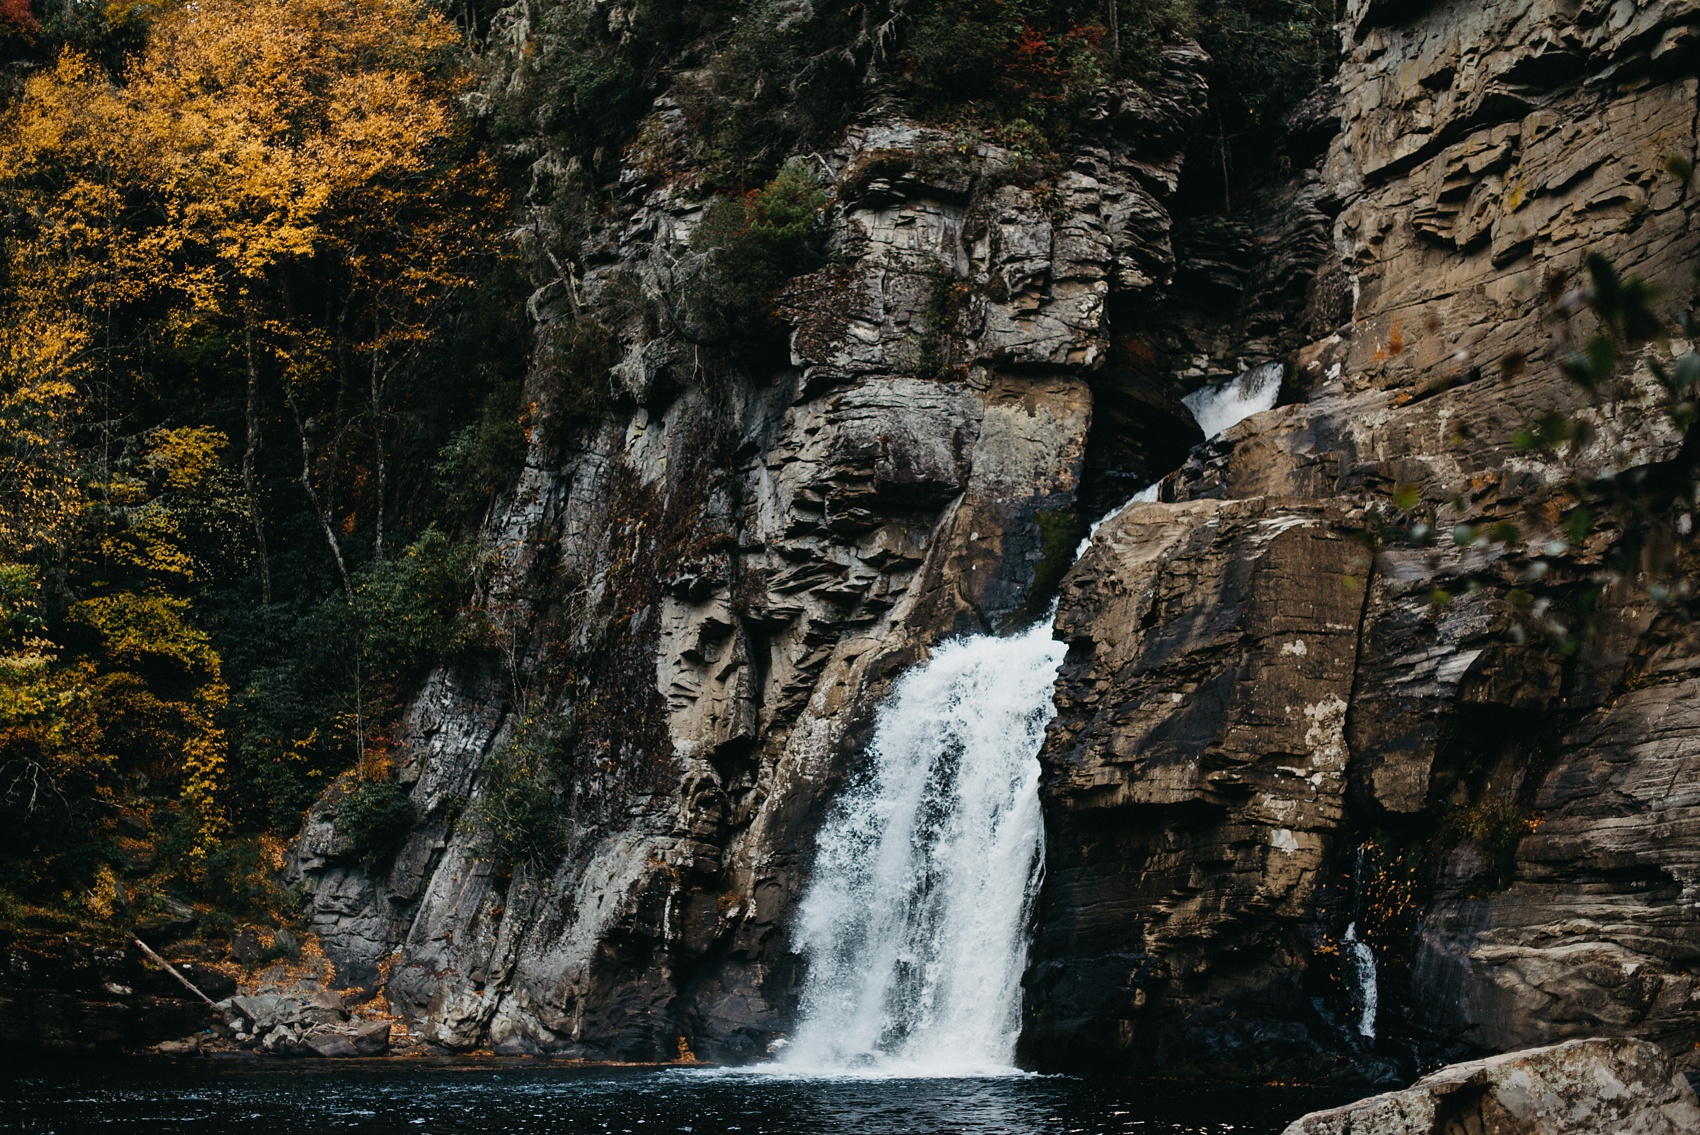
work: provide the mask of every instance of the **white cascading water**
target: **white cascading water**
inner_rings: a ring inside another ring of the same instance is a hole
[[[1207,439],[1215,437],[1252,414],[1273,408],[1277,400],[1284,371],[1283,363],[1277,361],[1254,367],[1224,382],[1201,388],[1182,399]]]
[[[1033,903],[1043,871],[1038,752],[1055,709],[1051,694],[1066,648],[1051,638],[1049,617],[1014,637],[974,636],[947,643],[926,663],[901,678],[877,718],[867,772],[841,795],[821,832],[813,876],[799,910],[795,944],[807,964],[798,1028],[772,1071],[805,1075],[966,1076],[1011,1074],[1020,1021],[1020,980],[1025,967]],[[1276,403],[1283,366],[1271,362],[1182,399],[1208,438]],[[1153,484],[1129,501],[1156,501],[1159,487]],[[1078,551],[1083,554],[1097,530],[1119,508],[1094,525]]]
[[[800,908],[795,944],[807,963],[800,1022],[776,1070],[803,1075],[968,1076],[1011,1074],[1020,1021],[1020,980],[1026,964],[1032,907],[1043,871],[1038,752],[1055,709],[1051,693],[1066,647],[1052,639],[1049,617],[1013,637],[973,636],[943,644],[928,662],[903,675],[878,715],[866,773],[841,795],[821,833],[813,876]]]
[[[1271,362],[1250,369],[1224,382],[1204,387],[1181,399],[1207,439],[1212,439],[1251,415],[1272,408],[1277,400],[1284,371],[1283,363]],[[1093,523],[1077,549],[1076,558],[1084,555],[1100,527],[1134,503],[1151,503],[1158,499],[1161,481],[1147,487]]]
[[[1356,921],[1347,926],[1343,939],[1349,961],[1351,983],[1354,987],[1360,1013],[1357,1032],[1364,1038],[1374,1040],[1379,997],[1376,963],[1372,949],[1358,937]]]

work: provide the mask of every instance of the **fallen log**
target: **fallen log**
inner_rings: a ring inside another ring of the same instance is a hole
[[[139,938],[132,939],[147,958],[173,977],[193,994],[216,1011],[220,1011],[217,1004],[180,972]]]

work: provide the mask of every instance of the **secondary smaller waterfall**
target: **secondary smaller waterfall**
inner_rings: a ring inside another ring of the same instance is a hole
[[[1281,362],[1271,362],[1250,369],[1226,381],[1202,388],[1181,399],[1207,438],[1213,438],[1252,414],[1273,408],[1278,397],[1284,370]],[[1162,481],[1147,487],[1094,522],[1076,550],[1076,559],[1085,554],[1100,527],[1134,503],[1150,503],[1158,500]]]
[[[1272,408],[1278,399],[1284,368],[1282,363],[1277,361],[1254,367],[1224,382],[1201,388],[1182,399],[1206,438],[1213,438],[1252,414]]]
[[[988,1075],[1012,1073],[1032,906],[1042,874],[1042,821],[1037,791],[1039,750],[1054,709],[1052,690],[1066,647],[1052,639],[1049,617],[1014,637],[975,636],[948,642],[926,663],[902,677],[878,715],[866,773],[842,793],[821,833],[814,873],[800,908],[795,942],[807,965],[799,1027],[779,1063],[782,1070],[807,1074],[867,1073],[908,1076]]]
[[[1362,1037],[1374,1042],[1379,999],[1378,973],[1375,956],[1371,947],[1358,936],[1356,919],[1363,914],[1363,884],[1366,844],[1360,844],[1356,850],[1352,873],[1352,897],[1354,918],[1349,922],[1342,939],[1345,974],[1349,990],[1359,1010],[1358,1031]]]
[[[1372,949],[1358,937],[1356,921],[1348,925],[1343,938],[1350,979],[1360,1011],[1358,1031],[1365,1039],[1374,1040],[1379,997],[1376,963]]]

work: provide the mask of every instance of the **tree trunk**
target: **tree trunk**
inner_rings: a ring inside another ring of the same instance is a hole
[[[1218,123],[1219,135],[1218,140],[1220,165],[1223,182],[1223,216],[1232,217],[1230,178],[1230,158],[1224,124],[1220,110],[1218,109]]]
[[[1109,0],[1108,7],[1108,16],[1110,44],[1111,78],[1115,78],[1119,70],[1120,53],[1119,18],[1119,6],[1120,0]]]
[[[383,440],[383,425],[381,365],[381,352],[374,349],[371,366],[370,387],[372,426],[375,468],[375,512],[374,561],[382,564],[384,557],[384,526],[387,474]]]
[[[260,443],[258,401],[258,375],[254,357],[251,328],[245,325],[244,329],[247,369],[246,418],[246,445],[243,458],[242,474],[259,561],[259,571],[262,588],[262,604],[269,606],[272,600],[269,561],[257,491],[255,463]]]
[[[320,497],[313,484],[311,475],[312,445],[309,433],[300,412],[298,404],[286,385],[286,400],[296,424],[301,443],[302,459],[300,481],[309,499],[315,515],[319,521],[334,559],[345,594],[349,602],[353,603],[353,592],[351,580],[331,518],[323,508]]]
[[[174,978],[208,1006],[218,1012],[218,1006],[207,994],[192,983],[186,977],[139,938],[132,938],[134,944],[138,946],[145,956]]]

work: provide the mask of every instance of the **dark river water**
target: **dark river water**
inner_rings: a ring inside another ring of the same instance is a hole
[[[36,1134],[92,1132],[121,1135],[184,1131],[277,1135],[341,1131],[447,1135],[455,1133],[563,1133],[567,1135],[932,1135],[940,1132],[967,1135],[1181,1135],[1273,1135],[1306,1111],[1346,1102],[1352,1096],[1310,1089],[1238,1087],[1039,1076],[973,1080],[801,1080],[731,1072],[571,1067],[541,1062],[379,1062],[352,1066],[306,1061],[271,1063],[204,1060],[96,1065],[77,1063],[0,1071],[0,1131]]]

